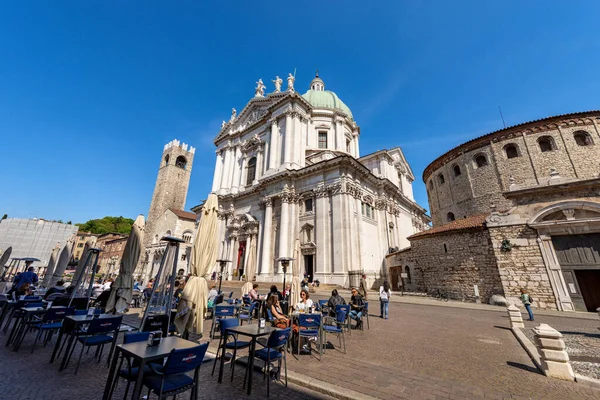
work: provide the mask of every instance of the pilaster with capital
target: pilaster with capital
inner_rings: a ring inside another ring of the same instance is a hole
[[[213,179],[212,192],[216,192],[220,189],[222,172],[223,165],[223,161],[222,150],[218,150],[216,154],[215,170]]]
[[[230,186],[231,173],[232,155],[232,148],[229,146],[224,149],[225,154],[223,170],[222,174],[221,179],[220,189],[227,190]]]
[[[346,151],[345,141],[345,137],[342,124],[343,120],[340,118],[335,118],[335,123],[336,145],[336,149],[339,151]]]
[[[331,239],[329,233],[329,226],[330,220],[329,211],[330,207],[329,202],[329,191],[323,186],[319,186],[314,189],[316,199],[315,210],[316,216],[315,241],[317,248],[316,257],[315,272],[320,273],[331,273],[331,267],[329,255],[329,246]]]
[[[276,169],[278,166],[277,162],[278,160],[278,156],[281,147],[279,141],[279,135],[277,119],[275,118],[270,119],[271,124],[270,141],[269,160],[269,164],[268,169]]]
[[[293,143],[292,113],[288,111],[285,114],[285,129],[283,137],[284,143],[284,156],[283,163],[285,167],[289,166],[292,160]]]
[[[264,204],[265,209],[263,225],[263,237],[260,273],[271,275],[273,272],[272,268],[274,261],[274,257],[271,242],[272,236],[273,204],[272,199],[267,197],[263,199],[262,203]]]
[[[257,157],[256,165],[256,169],[255,178],[253,182],[253,184],[257,184],[259,179],[262,177],[263,165],[264,154],[263,145],[261,144],[262,145],[258,145],[256,152],[256,159]]]
[[[241,148],[238,144],[235,148],[233,166],[234,170],[233,171],[233,178],[232,185],[231,189],[232,193],[237,193],[240,182],[240,178],[242,166],[242,157]]]

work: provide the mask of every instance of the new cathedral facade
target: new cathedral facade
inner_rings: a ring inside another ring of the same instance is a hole
[[[292,257],[309,280],[348,286],[352,284],[352,276],[365,273],[370,284],[386,276],[385,257],[391,250],[409,246],[408,236],[427,229],[429,221],[424,209],[415,202],[412,191],[413,173],[399,147],[361,156],[359,149],[360,130],[350,110],[333,91],[325,90],[325,84],[318,76],[313,79],[307,92],[301,95],[294,90],[294,79],[290,74],[287,90],[281,91],[281,79],[275,79],[275,92],[264,94],[264,84],[260,80],[254,96],[238,115],[234,108],[229,122],[224,122],[214,141],[217,148],[212,191],[219,197],[219,258],[230,260],[226,275],[230,280],[244,277],[248,262],[256,262],[255,281],[281,281],[283,273],[277,259],[281,257]]]

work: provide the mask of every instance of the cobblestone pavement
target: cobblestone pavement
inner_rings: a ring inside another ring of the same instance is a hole
[[[32,355],[30,351],[34,334],[29,335],[17,353],[4,346],[6,335],[0,333],[0,400],[58,400],[101,399],[108,374],[105,355],[102,362],[98,364],[93,358],[93,351],[83,357],[81,365],[77,375],[74,374],[78,347],[66,371],[58,372],[58,363],[49,364],[52,348],[51,343],[45,348],[38,345]],[[221,385],[217,383],[217,372],[211,377],[212,361],[202,366],[200,370],[200,386],[198,399],[214,400],[227,399],[266,398],[266,383],[263,382],[261,374],[255,373],[252,396],[248,397],[242,387],[244,368],[236,368],[234,383],[229,381],[229,368]],[[287,388],[280,383],[271,385],[270,399],[328,399],[329,397],[311,391],[305,388],[290,384]],[[126,384],[120,380],[112,399],[123,399]],[[179,395],[176,399],[189,399],[190,391]],[[134,316],[128,316],[129,323],[137,318]],[[132,387],[128,393],[131,395]]]

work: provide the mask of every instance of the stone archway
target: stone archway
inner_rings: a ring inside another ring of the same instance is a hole
[[[540,210],[528,221],[528,225],[535,229],[538,233],[540,247],[544,261],[557,302],[557,306],[560,310],[571,311],[589,311],[600,305],[600,298],[596,295],[600,290],[600,246],[597,242],[600,237],[600,204],[592,201],[567,201],[552,204]]]

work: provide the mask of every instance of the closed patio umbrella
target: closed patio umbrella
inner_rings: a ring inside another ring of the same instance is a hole
[[[300,243],[299,239],[295,239],[294,255],[294,259],[292,262],[292,280],[290,296],[290,311],[299,302],[300,298],[300,290],[301,292],[300,283],[300,268],[299,264],[300,256]]]
[[[58,260],[60,249],[61,249],[59,243],[57,243],[55,247],[52,250],[48,265],[42,282],[42,286],[47,288],[50,281]]]
[[[142,247],[144,232],[145,221],[143,215],[139,215],[135,221],[130,232],[120,264],[119,275],[113,283],[111,287],[111,293],[106,308],[106,312],[112,312],[123,313],[131,302],[133,291],[133,273],[140,257],[142,251]]]
[[[75,241],[75,237],[74,235],[67,240],[67,241],[60,252],[56,266],[50,279],[48,283],[48,287],[52,287],[60,280],[61,280],[70,260],[73,248]]]
[[[242,295],[247,295],[251,289],[252,291],[253,283],[252,281],[255,274],[256,268],[256,253],[257,251],[256,240],[257,239],[253,238],[250,246],[249,251],[246,269],[246,282],[242,288]]]
[[[84,249],[80,258],[76,269],[72,279],[73,284],[76,284],[79,277],[83,272],[87,258],[88,258],[88,254],[91,249],[95,247],[97,238],[94,236],[90,236],[87,240],[84,246]]]
[[[2,277],[3,276],[6,263],[9,261],[12,251],[12,246],[10,246],[4,251],[0,257],[0,277]]]
[[[218,221],[218,197],[214,194],[210,194],[202,209],[201,216],[191,252],[190,269],[192,275],[187,282],[177,309],[175,324],[179,332],[191,331],[201,335],[203,329],[203,320],[208,298],[208,287],[206,277],[210,268],[214,266],[217,257],[218,245],[217,233]]]

